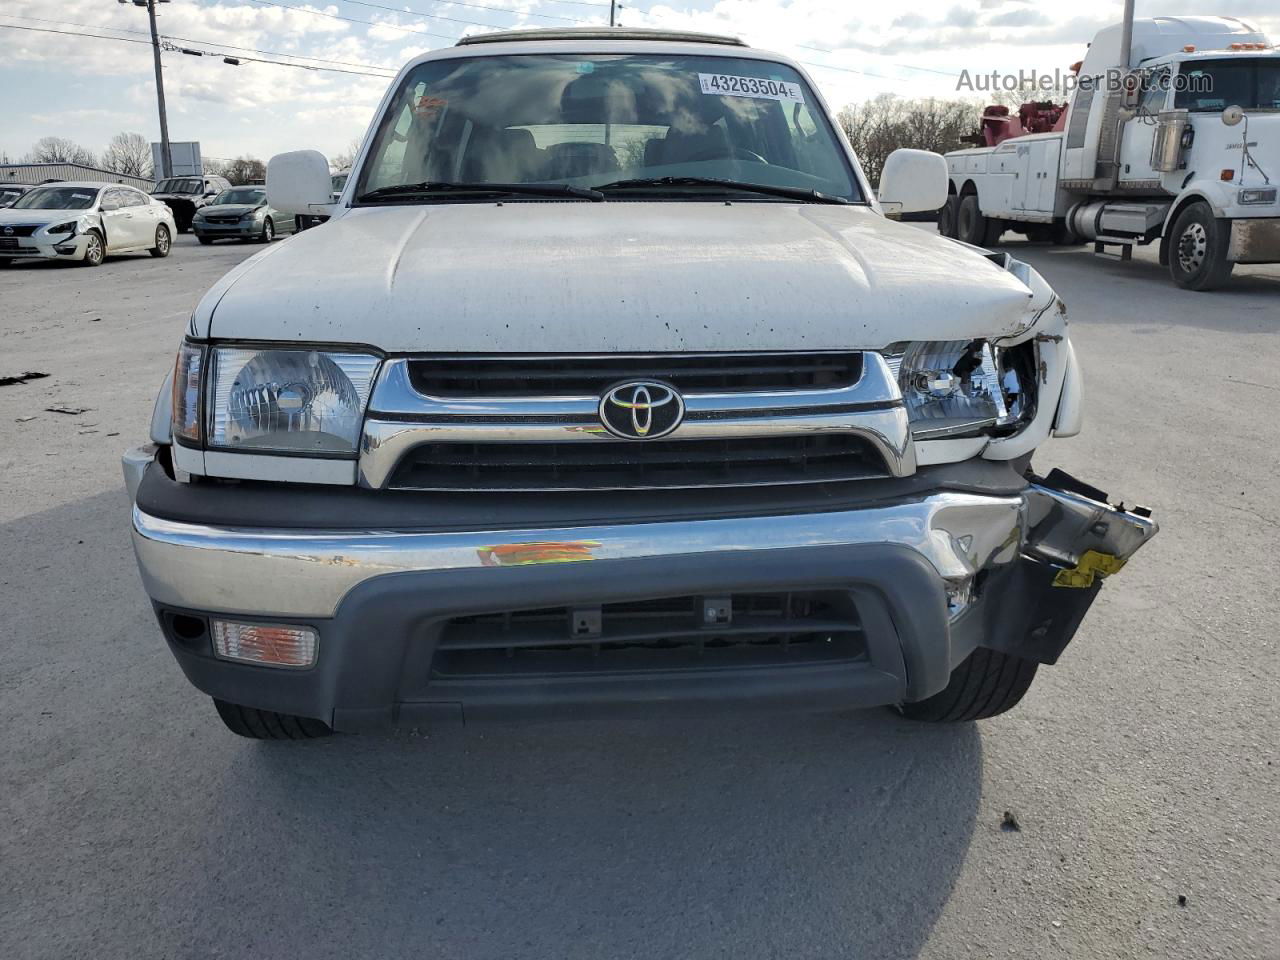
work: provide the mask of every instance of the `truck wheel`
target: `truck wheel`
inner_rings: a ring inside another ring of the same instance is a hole
[[[929,722],[965,722],[993,717],[1014,707],[1027,692],[1036,674],[1038,663],[980,647],[953,671],[948,686],[940,692],[920,702],[903,704],[898,708],[903,715],[911,719]]]
[[[958,239],[976,246],[984,245],[988,228],[987,218],[982,215],[977,194],[968,194],[961,198],[958,205],[956,235]]]
[[[947,201],[939,212],[938,223],[938,231],[941,236],[955,239],[957,235],[958,198],[953,195],[948,197]]]
[[[220,717],[229,730],[242,737],[261,740],[295,740],[312,739],[327,736],[333,732],[326,724],[314,719],[245,707],[214,698],[214,704]]]
[[[1050,239],[1054,245],[1063,246],[1077,246],[1084,242],[1072,229],[1066,219],[1061,220],[1055,220],[1050,232]]]
[[[1182,288],[1197,291],[1210,291],[1222,286],[1231,275],[1234,265],[1227,257],[1230,230],[1228,225],[1214,217],[1210,208],[1205,203],[1194,203],[1182,211],[1176,219],[1170,238],[1169,267],[1173,281]]]

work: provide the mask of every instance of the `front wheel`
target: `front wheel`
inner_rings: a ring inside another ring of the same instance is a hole
[[[211,245],[214,241],[213,237],[199,236],[197,238],[199,243],[202,245]]]
[[[330,735],[334,731],[319,720],[241,706],[214,698],[214,703],[219,716],[228,729],[238,735],[249,739],[268,740],[298,740],[313,739]]]
[[[171,248],[171,238],[169,230],[166,225],[162,224],[157,227],[155,237],[155,244],[149,251],[151,256],[157,258],[163,258],[169,255]]]
[[[86,267],[96,267],[101,265],[105,257],[105,249],[101,235],[94,230],[87,234],[86,248],[81,262]]]
[[[260,242],[267,244],[271,243],[274,238],[274,228],[272,219],[268,218],[264,220],[262,231],[259,237]]]
[[[1215,218],[1207,204],[1197,202],[1184,209],[1176,219],[1170,238],[1169,267],[1172,280],[1180,287],[1195,291],[1209,291],[1221,287],[1229,279],[1235,264],[1227,258],[1230,235],[1229,222]]]
[[[953,670],[947,688],[923,701],[899,705],[900,712],[908,718],[928,722],[965,722],[993,717],[1014,707],[1028,691],[1037,671],[1038,663],[980,647]]]

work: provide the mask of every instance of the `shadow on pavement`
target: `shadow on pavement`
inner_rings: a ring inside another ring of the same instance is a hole
[[[0,599],[6,611],[0,654],[0,770],[12,829],[0,834],[0,856],[6,864],[0,936],[8,956],[189,956],[513,958],[915,958],[944,908],[967,851],[979,801],[983,752],[977,728],[913,726],[881,710],[844,716],[722,717],[500,726],[268,745],[242,740],[223,730],[208,700],[187,685],[162,642],[133,568],[123,494],[113,491],[0,526]]]

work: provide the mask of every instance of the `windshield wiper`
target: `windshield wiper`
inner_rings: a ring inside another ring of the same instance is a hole
[[[722,178],[691,176],[663,176],[665,177],[625,179],[595,186],[595,191],[610,192],[640,188],[671,186],[713,187],[725,192],[747,192],[817,203],[846,204],[850,202],[846,198],[823,193],[812,189],[761,184]]]
[[[596,201],[604,200],[603,194],[596,190],[564,184],[552,183],[543,184],[521,183],[466,183],[434,181],[387,186],[364,193],[355,199],[359,202],[426,197],[445,194],[451,195],[494,196],[526,195],[535,196],[569,196]]]

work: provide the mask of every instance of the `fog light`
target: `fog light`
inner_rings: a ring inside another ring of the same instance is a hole
[[[212,623],[215,654],[224,659],[282,667],[309,667],[315,663],[318,636],[314,629],[301,626],[238,623],[214,619]]]

